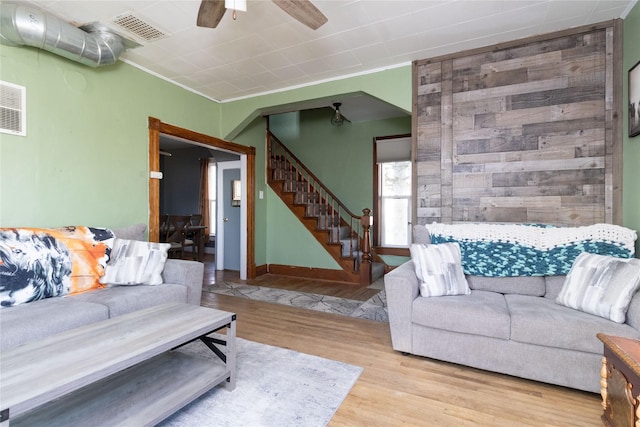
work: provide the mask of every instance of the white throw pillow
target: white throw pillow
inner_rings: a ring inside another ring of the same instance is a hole
[[[110,260],[106,267],[104,276],[100,279],[100,283],[110,285],[134,285],[138,284],[151,285],[158,285],[163,283],[161,272],[163,271],[170,245],[169,243],[156,243],[115,238]]]
[[[576,258],[557,298],[556,303],[620,323],[624,323],[628,307],[635,293],[640,286],[640,259],[625,259],[583,252]]]
[[[467,295],[471,293],[461,265],[461,255],[459,243],[434,244],[430,245],[413,243],[410,247],[410,254],[415,266],[416,274],[420,282],[420,296],[427,297],[453,295]]]

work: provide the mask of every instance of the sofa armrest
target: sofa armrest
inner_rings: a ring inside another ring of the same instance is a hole
[[[204,273],[204,264],[200,262],[176,259],[167,259],[162,275],[164,283],[179,284],[187,287],[187,303],[195,305],[200,305],[201,300],[202,288]]]
[[[384,276],[384,280],[387,302],[390,329],[392,340],[392,345],[395,350],[405,352],[411,352],[412,348],[412,313],[413,301],[419,296],[419,282],[415,272],[413,261],[408,261]]]

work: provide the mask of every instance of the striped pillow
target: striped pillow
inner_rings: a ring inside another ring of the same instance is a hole
[[[635,293],[640,286],[640,259],[625,259],[582,252],[576,259],[557,298],[556,303],[620,323],[624,323],[628,307]]]
[[[413,243],[410,248],[411,257],[414,263],[416,274],[420,282],[420,294],[424,297],[470,294],[471,292],[462,269],[460,247],[458,243],[450,243],[434,245],[418,244]]]
[[[156,243],[115,238],[110,260],[106,267],[104,276],[100,280],[101,284],[116,285],[135,285],[139,284],[148,285],[158,285],[164,283],[161,275],[168,255],[169,243]]]

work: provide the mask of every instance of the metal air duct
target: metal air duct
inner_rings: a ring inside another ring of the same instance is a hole
[[[39,48],[92,67],[114,64],[126,48],[124,39],[119,35],[99,28],[95,28],[87,32],[68,23],[50,14],[27,6],[10,3],[0,3],[0,43],[12,46],[25,45]]]

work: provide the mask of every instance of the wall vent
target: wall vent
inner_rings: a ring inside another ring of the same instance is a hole
[[[0,132],[15,135],[26,136],[26,87],[2,81],[0,81]]]
[[[158,28],[154,25],[130,12],[127,12],[117,16],[113,19],[113,23],[135,36],[143,42],[152,42],[167,37],[168,33]]]

